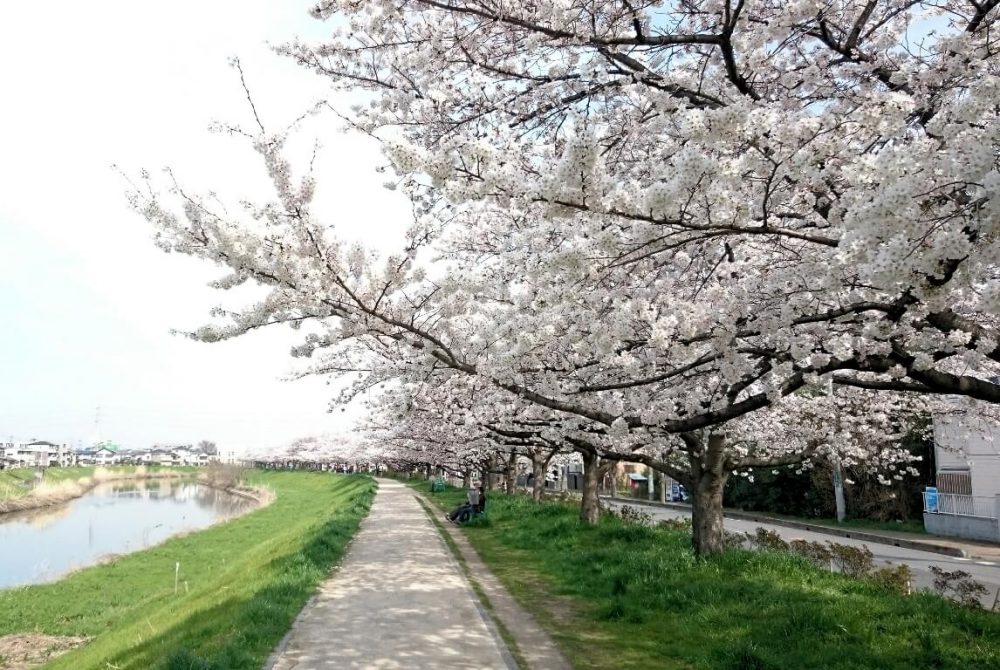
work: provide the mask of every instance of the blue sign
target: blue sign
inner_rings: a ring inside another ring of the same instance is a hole
[[[924,495],[925,499],[925,508],[928,513],[936,513],[939,511],[938,504],[938,491],[936,487],[926,487]]]
[[[681,500],[680,487],[678,482],[674,481],[671,486],[671,501],[676,501]]]

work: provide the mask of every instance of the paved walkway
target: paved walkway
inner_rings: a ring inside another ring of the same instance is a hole
[[[445,522],[443,528],[462,556],[469,574],[489,603],[493,616],[506,629],[520,653],[520,657],[526,670],[571,670],[571,666],[550,637],[538,624],[534,617],[514,599],[483,562],[460,528]],[[425,498],[428,508],[438,509]]]
[[[283,646],[267,666],[273,670],[315,670],[333,668],[407,669],[412,668],[460,669],[512,669],[511,657],[480,609],[478,602],[462,571],[408,487],[390,480],[380,480],[378,493],[369,514],[349,548],[342,566],[323,584],[314,600],[301,612]]]

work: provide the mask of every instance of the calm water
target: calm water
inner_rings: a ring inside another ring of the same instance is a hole
[[[253,505],[253,501],[195,483],[165,479],[139,482],[118,482],[99,485],[84,496],[63,505],[34,511],[0,515],[0,588],[54,581],[69,571],[94,564],[104,557],[136,551],[160,542],[174,534],[203,528],[223,519],[242,513]]]

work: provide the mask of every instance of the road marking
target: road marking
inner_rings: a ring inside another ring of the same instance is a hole
[[[954,557],[954,560],[961,561],[969,561],[972,559],[960,557]]]
[[[985,566],[996,566],[997,564],[998,563],[987,561],[976,561],[977,564]]]

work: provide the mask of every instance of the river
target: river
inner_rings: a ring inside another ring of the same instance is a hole
[[[174,479],[152,479],[130,482],[108,482],[99,485],[81,497],[62,505],[37,510],[0,515],[0,588],[4,588],[55,581],[70,571],[95,564],[105,557],[133,552],[156,544],[174,535],[203,528],[246,511],[256,503],[249,499],[193,482]]]

